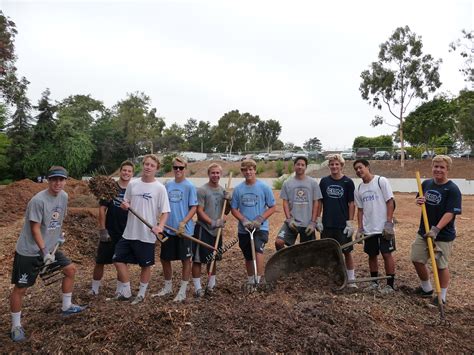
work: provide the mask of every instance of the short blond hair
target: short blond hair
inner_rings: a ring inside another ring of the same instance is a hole
[[[172,160],[172,164],[175,165],[173,164],[177,162],[183,164],[184,164],[185,169],[186,168],[188,163],[187,162],[186,158],[185,158],[181,156],[177,156]]]
[[[153,154],[148,154],[144,156],[142,162],[144,163],[147,158],[149,158],[153,160],[157,163],[157,168],[160,168],[160,161],[157,155]],[[126,165],[125,163],[124,165]]]
[[[255,160],[251,159],[246,159],[242,161],[240,167],[242,169],[248,168],[252,168],[256,169],[256,164]]]
[[[342,168],[345,164],[345,161],[341,154],[331,154],[327,156],[326,159],[329,162],[335,160],[341,163]]]
[[[220,170],[222,172],[223,170],[221,166],[217,163],[211,163],[208,167],[207,171],[208,175],[212,169],[216,168]]]
[[[437,162],[444,162],[447,164],[447,168],[449,171],[452,165],[452,161],[451,157],[450,157],[446,155],[437,155],[433,157],[432,161],[432,165]]]

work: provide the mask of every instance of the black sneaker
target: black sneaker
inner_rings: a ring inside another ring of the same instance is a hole
[[[438,296],[435,296],[432,300],[432,304],[436,306],[438,306]],[[444,300],[442,301],[443,305],[446,305],[446,301]]]
[[[415,294],[419,295],[423,298],[431,298],[433,294],[434,291],[433,290],[427,291],[425,291],[421,288],[423,287],[419,287],[415,289]]]

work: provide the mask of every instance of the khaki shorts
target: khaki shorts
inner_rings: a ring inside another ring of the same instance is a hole
[[[416,238],[411,247],[411,261],[426,264],[430,258],[429,256],[428,245],[425,239],[421,235],[417,234]],[[436,241],[433,246],[435,254],[435,257],[438,269],[446,269],[448,265],[449,258],[452,250],[453,245],[453,241],[448,242]]]

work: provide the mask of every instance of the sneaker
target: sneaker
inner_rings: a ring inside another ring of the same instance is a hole
[[[209,288],[211,287],[207,287],[205,290],[205,294],[207,295],[211,295],[215,293],[216,289],[215,287]]]
[[[432,298],[432,301],[431,301],[433,305],[438,306],[438,296],[434,296],[436,297]],[[446,301],[444,300],[442,302],[444,306],[446,303]]]
[[[95,290],[90,289],[87,294],[91,296],[96,296],[100,293],[93,291]]]
[[[11,337],[12,341],[17,342],[22,342],[26,340],[25,332],[23,327],[19,326],[15,327],[14,327],[11,332]]]
[[[115,301],[128,301],[132,298],[130,297],[125,297],[122,293],[118,292],[120,293],[116,293],[115,297],[112,299]]]
[[[85,310],[86,308],[86,306],[81,306],[73,304],[67,309],[68,310],[62,311],[62,315],[65,316],[76,314],[81,312]]]
[[[390,285],[386,285],[386,286],[380,289],[379,292],[386,295],[389,294],[394,293],[395,291]]]
[[[372,282],[366,289],[370,291],[375,291],[379,290],[379,284],[374,282]]]
[[[143,302],[144,301],[144,297],[140,295],[137,295],[135,299],[131,302],[132,305],[136,305]]]
[[[347,286],[348,288],[352,288],[357,289],[358,287],[356,283],[348,283]]]
[[[186,293],[182,293],[178,292],[176,296],[173,300],[175,302],[183,302],[186,298]]]
[[[194,297],[199,298],[204,296],[206,292],[206,291],[201,288],[196,290],[195,289],[194,296]]]
[[[152,298],[157,297],[161,297],[166,296],[172,294],[172,289],[166,289],[164,286],[158,293],[154,294],[151,296]]]
[[[432,290],[426,292],[426,290],[425,292],[421,286],[415,289],[415,294],[419,295],[423,298],[431,298],[433,294],[434,291]]]

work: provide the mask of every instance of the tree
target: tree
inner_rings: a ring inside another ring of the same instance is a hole
[[[436,60],[429,54],[424,55],[422,51],[422,38],[411,32],[409,26],[397,28],[388,40],[381,44],[377,62],[372,63],[369,70],[365,70],[361,74],[362,81],[359,88],[362,98],[374,107],[381,110],[384,103],[391,115],[398,120],[398,127],[402,153],[401,158],[401,166],[404,167],[404,132],[403,125],[406,111],[413,98],[427,99],[429,93],[435,92],[441,85],[438,69],[442,59]],[[386,122],[383,117],[377,115],[371,125],[376,126]]]
[[[158,145],[163,151],[181,151],[185,146],[185,130],[176,123],[174,123],[169,127],[164,129],[162,137],[159,138]]]
[[[281,133],[282,128],[279,122],[270,118],[269,120],[265,121],[260,121],[257,123],[256,130],[257,140],[264,142],[267,152],[271,151],[274,143],[278,140],[278,138]]]
[[[0,180],[3,180],[11,177],[10,173],[9,164],[9,159],[7,155],[8,149],[9,151],[10,141],[5,133],[0,132]]]
[[[318,138],[316,137],[308,139],[305,143],[304,142],[303,148],[308,151],[316,151],[320,152],[322,149],[322,144]]]
[[[459,96],[454,100],[454,104],[456,107],[457,127],[460,135],[463,141],[474,149],[474,91],[465,90],[460,92]]]
[[[15,88],[18,83],[15,64],[16,59],[14,42],[17,32],[15,23],[0,10],[0,90],[1,96],[7,103],[12,104],[14,103]]]
[[[389,135],[380,135],[382,136],[372,137],[359,136],[354,139],[353,148],[353,149],[362,148],[379,148],[390,149],[393,145],[392,137]]]
[[[404,124],[405,136],[406,141],[413,145],[417,145],[424,144],[429,147],[434,147],[437,141],[442,137],[446,135],[455,135],[455,106],[446,96],[440,96],[422,104],[407,116]]]
[[[465,81],[468,82],[474,83],[474,69],[472,66],[474,62],[474,31],[468,31],[463,28],[462,33],[463,37],[449,44],[450,50],[451,53],[459,49],[461,57],[464,59],[464,68],[458,69],[465,77]]]
[[[211,144],[211,127],[210,122],[198,121],[190,117],[184,126],[184,134],[187,146],[187,150],[199,152],[210,152],[212,147]]]
[[[232,153],[232,151],[245,150],[246,145],[254,135],[256,126],[260,120],[258,116],[253,116],[247,112],[242,114],[237,110],[233,110],[223,115],[219,120],[217,126],[214,131],[213,139],[218,150]]]

